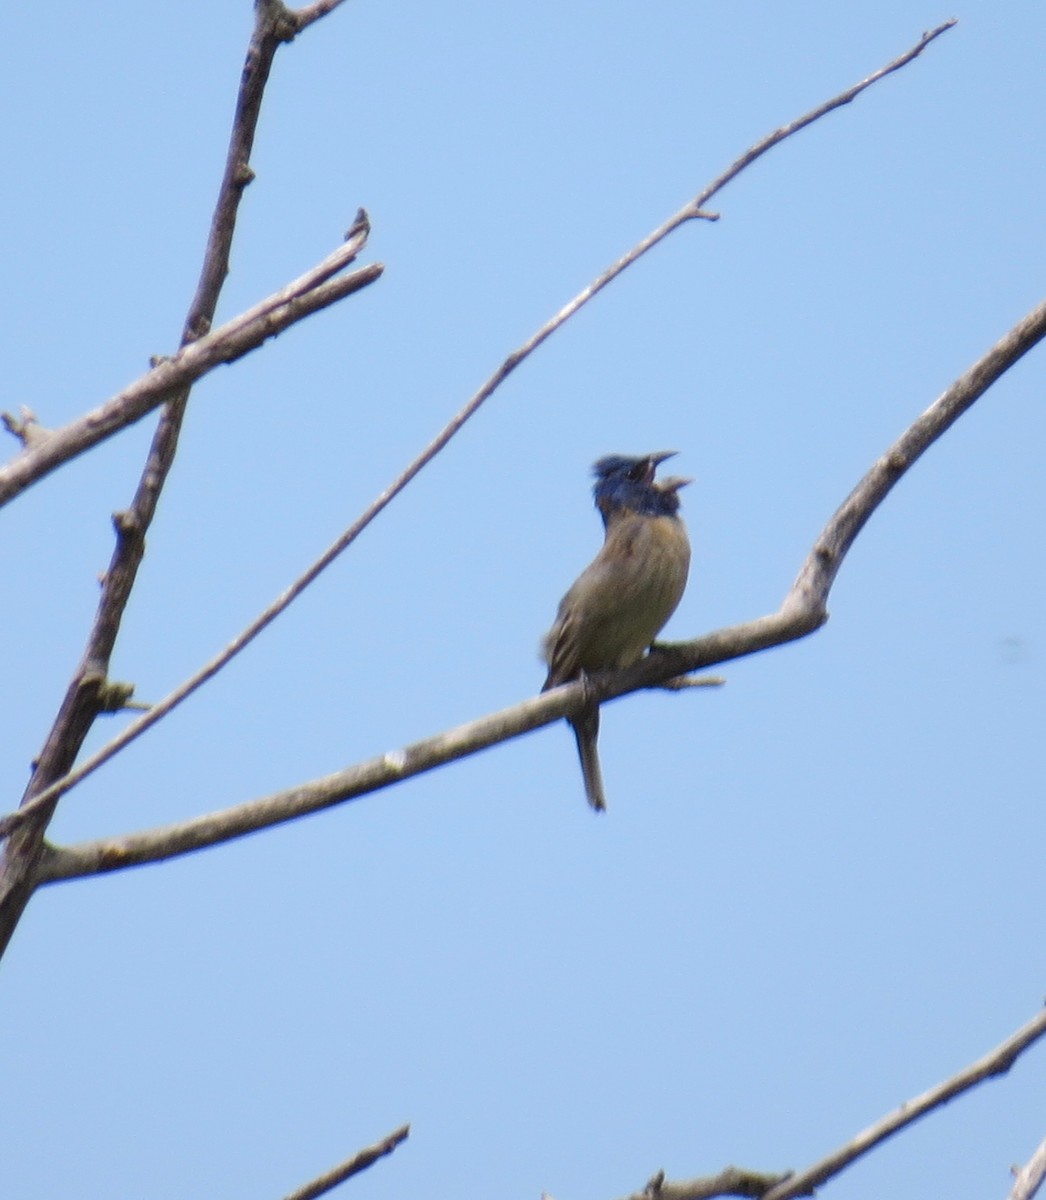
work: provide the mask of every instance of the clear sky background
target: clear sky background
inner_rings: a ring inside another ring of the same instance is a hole
[[[966,0],[957,8],[884,1],[707,4],[690,0],[498,3],[353,0],[277,56],[220,316],[231,317],[329,253],[362,203],[375,228],[365,260],[388,264],[383,280],[200,384],[114,660],[114,674],[156,700],[218,650],[345,528],[517,344],[758,138],[871,73],[951,15],[961,23],[902,72],[773,152],[716,199],[720,223],[690,225],[629,272],[517,371],[480,415],[300,602],[214,683],[65,801],[52,833],[62,843],[174,821],[312,778],[528,697],[541,686],[537,646],[563,592],[600,543],[588,467],[600,454],[676,448],[694,554],[690,587],[665,636],[685,638],[775,610],[822,525],[878,454],[1046,291],[1046,8],[1032,0]],[[1044,970],[1044,348],[1011,371],[904,479],[863,533],[837,581],[828,627],[806,641],[727,666],[722,690],[633,696],[605,708],[601,746],[611,809],[600,819],[586,809],[570,731],[556,725],[359,802],[194,857],[37,894],[0,969],[0,1127],[8,1197],[276,1197],[408,1120],[410,1143],[338,1194],[383,1198],[480,1196],[601,1200],[639,1189],[658,1167],[677,1179],[738,1163],[767,1171],[801,1167],[1003,1040],[1041,1005]],[[251,20],[249,3],[60,3],[6,11],[2,55],[4,409],[27,404],[56,426],[106,398],[175,346],[198,270]],[[13,807],[80,653],[113,541],[108,515],[130,499],[152,419],[44,481],[0,514],[5,680],[0,706],[2,808]],[[1046,1049],[1036,1048],[1010,1072],[907,1132],[824,1190],[837,1199],[1000,1196],[1045,1132]],[[91,748],[121,726],[99,722]]]

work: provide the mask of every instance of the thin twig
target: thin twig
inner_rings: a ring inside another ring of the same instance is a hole
[[[309,783],[171,826],[70,847],[49,847],[39,867],[40,882],[71,878],[164,859],[223,842],[364,795],[575,713],[595,696],[600,702],[643,688],[660,687],[672,679],[806,636],[825,624],[829,591],[853,539],[896,481],[998,377],[1046,335],[1046,301],[1005,336],[932,404],[879,460],[828,522],[778,612],[686,642],[660,644],[633,668],[589,679],[586,685],[568,684],[515,706]],[[0,820],[0,836],[24,818],[17,813]],[[80,779],[106,748],[67,778]],[[129,730],[147,720],[148,715],[129,726]]]
[[[317,2],[295,10],[291,10],[290,15],[296,26],[298,32],[325,16],[342,4],[344,0],[317,0]]]
[[[379,1142],[365,1148],[335,1167],[286,1196],[284,1200],[314,1200],[330,1191],[349,1178],[368,1168],[382,1158],[390,1154],[409,1136],[411,1126],[407,1124],[394,1131]]]
[[[873,74],[798,119],[772,132],[752,147],[698,195],[597,278],[506,359],[495,372],[402,473],[312,565],[223,650],[156,705],[149,713],[130,724],[114,739],[48,790],[48,802],[70,789],[147,730],[222,669],[297,598],[358,536],[444,447],[518,365],[586,303],[630,265],[681,225],[694,218],[714,216],[704,211],[704,204],[744,169],[778,143],[834,109],[848,103],[874,83],[915,59],[929,43],[956,23],[950,21],[925,34],[914,47]],[[810,632],[801,616],[791,634],[778,633],[778,641]],[[18,818],[0,820],[0,835],[9,830]],[[747,653],[775,642],[763,642],[757,646],[752,643],[738,653]],[[672,674],[683,675],[689,669],[682,666]],[[513,732],[518,734],[534,726],[521,726]],[[670,677],[666,675],[654,682],[663,683]],[[723,659],[708,659],[704,665]]]

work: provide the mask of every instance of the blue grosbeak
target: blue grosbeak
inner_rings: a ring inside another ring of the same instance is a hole
[[[594,463],[594,499],[605,526],[605,542],[593,562],[585,569],[561,601],[554,625],[543,641],[543,656],[549,668],[543,691],[603,670],[621,669],[638,662],[674,611],[683,593],[689,569],[690,547],[685,527],[679,516],[679,489],[690,480],[674,477],[655,483],[655,468],[675,452],[660,452],[641,457],[607,456]],[[576,736],[588,803],[599,812],[606,806],[597,748],[599,709],[594,703],[571,721]]]

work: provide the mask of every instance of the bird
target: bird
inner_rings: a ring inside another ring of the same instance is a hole
[[[593,497],[604,524],[604,542],[599,552],[562,598],[553,626],[542,641],[542,656],[549,670],[542,691],[604,671],[627,668],[640,660],[675,610],[686,587],[690,561],[690,545],[684,523],[679,516],[679,490],[692,480],[674,476],[655,482],[656,468],[677,452],[663,451],[636,457],[609,454],[594,463]],[[597,749],[599,706],[592,703],[570,721],[575,732],[587,801],[596,812],[605,811],[606,801]]]

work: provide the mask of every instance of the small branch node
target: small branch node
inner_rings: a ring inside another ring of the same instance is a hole
[[[134,684],[126,682],[107,680],[99,688],[97,700],[98,713],[111,714],[126,710],[147,711],[151,706],[143,702],[132,700],[135,688]]]
[[[255,0],[257,19],[255,38],[260,35],[271,38],[278,42],[291,42],[302,27],[299,14],[289,8],[280,0]]]
[[[651,1178],[644,1187],[644,1194],[648,1196],[655,1197],[659,1195],[665,1180],[666,1175],[664,1169],[659,1169]]]
[[[120,539],[129,539],[142,536],[141,524],[137,515],[133,510],[118,510],[112,514],[112,521],[117,534]]]
[[[683,675],[671,679],[660,685],[663,690],[680,691],[692,688],[710,688],[724,686],[727,682],[724,676],[711,676]]]
[[[51,436],[51,431],[40,425],[35,412],[27,406],[23,405],[19,409],[20,417],[16,417],[12,414],[7,412],[0,413],[0,419],[7,431],[17,438],[24,448],[28,449],[41,444]]]
[[[201,314],[194,320],[189,325],[186,332],[186,341],[198,341],[205,337],[210,333],[212,326],[211,319],[207,316]]]

